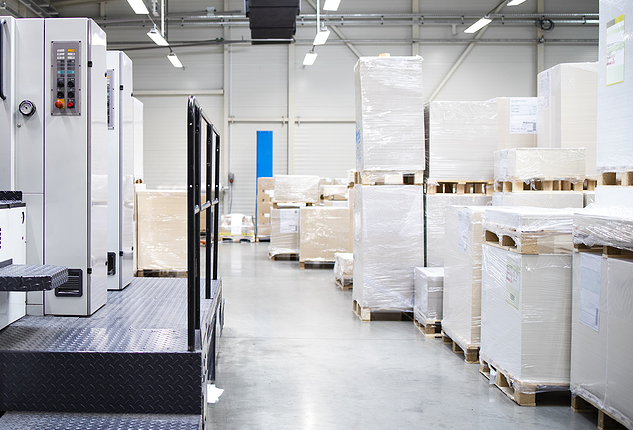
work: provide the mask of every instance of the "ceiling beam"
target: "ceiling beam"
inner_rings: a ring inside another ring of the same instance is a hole
[[[89,4],[95,4],[100,3],[104,0],[61,0],[59,1],[52,2],[52,5],[57,8],[63,8]],[[120,1],[122,0],[108,0],[108,2],[113,2]]]

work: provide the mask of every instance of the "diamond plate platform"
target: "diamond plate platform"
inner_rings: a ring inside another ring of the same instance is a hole
[[[196,351],[187,351],[186,305],[186,280],[174,278],[136,278],[126,290],[108,292],[108,303],[91,317],[24,317],[0,332],[0,410],[11,411],[166,414],[202,414],[204,386],[215,378],[215,360],[222,319],[222,281],[213,281],[213,299],[201,300],[201,329],[197,334]]]
[[[10,264],[3,267],[0,263],[0,291],[42,291],[54,289],[62,285],[68,281],[68,271],[65,267],[46,265],[28,265]]]
[[[81,414],[45,413],[36,413],[10,412],[0,418],[0,428],[4,430],[68,430],[73,429],[108,430],[132,429],[137,430],[198,430],[200,426],[200,415],[147,415]]]

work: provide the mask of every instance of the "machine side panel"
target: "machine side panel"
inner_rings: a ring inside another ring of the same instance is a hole
[[[122,51],[121,56],[121,81],[122,87],[120,100],[121,106],[121,128],[122,180],[121,187],[122,205],[121,221],[122,229],[122,246],[121,269],[123,286],[129,285],[133,278],[133,252],[134,247],[133,240],[134,185],[134,101],[132,97],[133,81],[132,61]]]
[[[122,281],[119,251],[121,247],[121,166],[120,136],[121,136],[119,87],[120,83],[120,51],[107,51],[107,90],[106,95],[107,99],[108,147],[108,252],[115,254],[115,261],[114,274],[108,274],[107,283],[109,290],[118,290],[122,288]]]

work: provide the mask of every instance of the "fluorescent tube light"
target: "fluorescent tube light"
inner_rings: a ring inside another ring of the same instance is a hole
[[[324,6],[323,5],[323,10],[328,11],[336,11],[338,8],[341,0],[326,0]]]
[[[167,57],[174,67],[178,68],[182,68],[184,67],[183,65],[175,53],[171,52],[167,55]]]
[[[307,53],[303,61],[303,65],[305,66],[309,66],[313,65],[316,60],[317,56],[317,53],[311,51]]]
[[[601,22],[598,20],[592,19],[589,19],[585,20],[585,23],[588,24],[598,24]]]
[[[492,19],[487,18],[483,17],[463,31],[466,33],[475,33],[487,25],[491,22],[492,22]]]
[[[143,0],[127,0],[129,4],[132,8],[135,13],[138,14],[149,14],[149,11],[146,6]]]
[[[317,33],[313,42],[313,46],[314,44],[316,46],[325,44],[330,34],[330,31],[326,29],[322,30],[321,30]]]
[[[506,6],[514,6],[519,5],[525,2],[527,0],[512,0],[506,4],[508,5]]]
[[[160,46],[168,46],[169,44],[167,40],[160,34],[156,28],[152,28],[147,34],[154,42],[156,44]]]

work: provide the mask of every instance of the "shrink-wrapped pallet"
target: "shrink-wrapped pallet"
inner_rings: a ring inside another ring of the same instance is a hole
[[[320,179],[318,176],[304,175],[274,175],[274,202],[292,202],[317,203],[319,200],[319,189]]]
[[[422,324],[433,324],[438,321],[442,321],[443,303],[443,290],[444,268],[440,267],[418,267],[414,269],[414,287],[415,291],[414,300],[414,316],[416,320]]]
[[[336,282],[337,281],[343,286],[351,284],[353,277],[353,253],[346,253],[336,252],[335,255],[334,274]]]
[[[241,214],[230,214],[226,215],[222,215],[221,218],[218,233],[220,241],[226,240],[254,242],[255,237],[255,229],[252,221],[252,217]]]
[[[530,147],[536,147],[537,143],[537,104],[538,98],[534,97],[519,97],[513,98],[500,97],[496,98],[498,109],[498,138],[497,136],[498,149],[506,149]]]
[[[274,192],[274,178],[270,177],[261,177],[256,181],[258,182],[257,195],[257,208],[256,223],[257,227],[256,232],[258,238],[269,239],[270,235],[270,211],[272,208]]]
[[[601,207],[596,204],[586,208],[574,215],[573,226],[573,241],[575,245],[580,245],[585,247],[602,246],[606,246],[633,251],[633,209],[622,207]]]
[[[422,58],[418,56],[411,57],[360,57],[355,67],[356,117],[356,169],[360,171],[394,171],[425,170],[424,112],[422,78]]]
[[[442,267],[444,266],[446,206],[457,205],[483,206],[490,205],[492,200],[491,196],[472,194],[464,194],[460,195],[454,194],[425,194],[426,230],[426,267]]]
[[[300,261],[309,261],[334,262],[335,254],[341,252],[349,252],[353,249],[349,218],[350,218],[349,208],[321,207],[302,207],[300,215]]]
[[[273,257],[282,254],[299,254],[300,250],[300,234],[299,236],[300,209],[296,208],[291,208],[287,209],[271,209],[271,232],[269,250],[269,256]]]
[[[497,192],[493,193],[492,200],[493,206],[526,206],[548,208],[584,208],[584,196],[582,192],[566,191],[519,191],[517,192]]]
[[[446,223],[444,271],[443,312],[442,328],[444,332],[448,336],[464,350],[478,348],[480,341],[481,313],[481,253],[483,237],[482,228],[482,217],[486,207],[470,206],[449,206],[446,210]]]
[[[344,201],[348,200],[348,189],[347,185],[320,185],[320,199],[324,201]]]
[[[490,181],[494,179],[494,153],[497,149],[498,119],[497,103],[494,99],[487,101],[434,101],[430,103],[430,117],[428,178],[430,183],[461,180],[470,181]]]
[[[579,183],[585,180],[585,152],[584,148],[568,149],[540,148],[521,148],[517,149],[498,150],[494,155],[494,173],[496,181],[507,181],[514,182],[521,181],[528,182],[532,180],[566,180]]]
[[[598,92],[598,63],[568,63],[557,65],[538,74],[538,135],[537,139],[539,148],[586,148],[586,166],[585,171],[587,175],[593,177],[597,176],[596,165],[596,151]]]
[[[413,283],[414,267],[424,266],[424,243],[423,188],[419,186],[367,186],[355,185],[354,237],[354,275],[353,298],[362,308],[387,311],[411,311],[413,307],[414,281]]]

